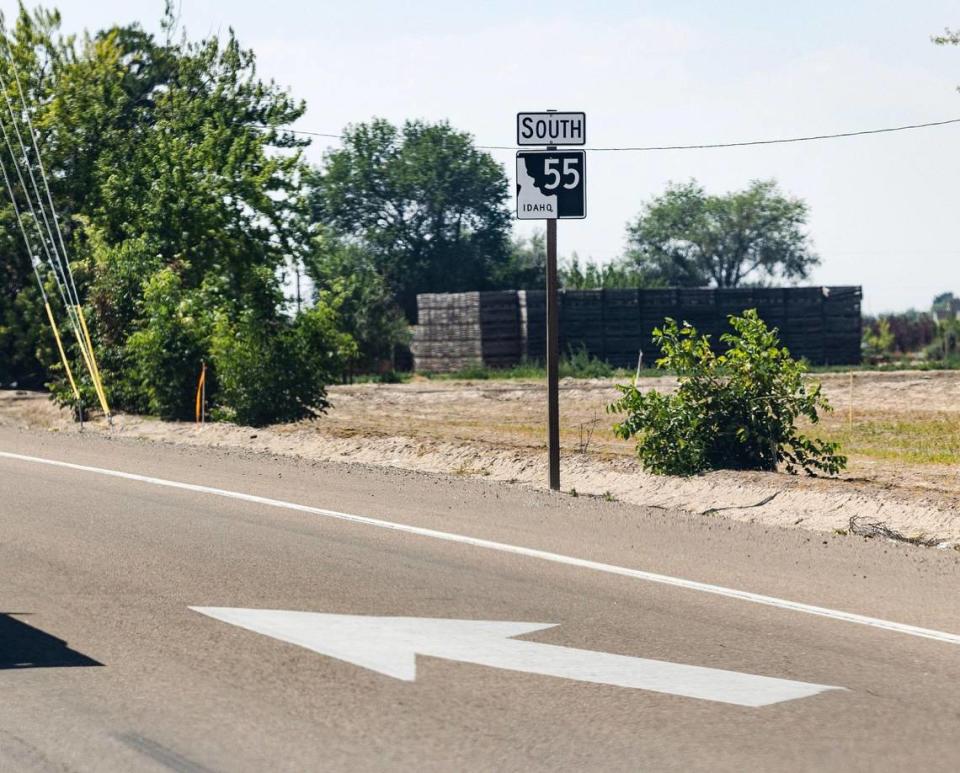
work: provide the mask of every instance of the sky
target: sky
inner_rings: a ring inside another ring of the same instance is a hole
[[[270,2],[183,0],[180,22],[193,39],[234,28],[243,44],[257,51],[260,73],[309,103],[298,128],[337,134],[345,125],[379,116],[397,122],[410,118],[444,120],[474,135],[480,145],[514,145],[516,111],[552,108],[587,112],[588,146],[700,144],[829,133],[960,118],[960,48],[934,47],[929,38],[947,26],[960,27],[957,0],[808,0],[802,3],[688,0],[544,2],[420,0],[416,2],[274,0]],[[928,307],[934,295],[949,289],[960,294],[960,247],[956,235],[960,172],[960,124],[910,132],[779,146],[638,153],[589,152],[587,164],[587,219],[558,224],[558,251],[606,262],[624,251],[626,223],[670,182],[695,179],[716,194],[742,188],[755,179],[776,179],[784,191],[805,200],[810,206],[809,233],[822,262],[810,279],[815,284],[862,284],[866,314]],[[65,30],[74,32],[134,21],[156,31],[163,0],[59,0]],[[317,140],[308,155],[318,163],[333,140]],[[513,151],[493,151],[513,180]],[[517,223],[516,233],[527,234],[539,223]],[[14,3],[2,0],[0,5],[9,15]]]

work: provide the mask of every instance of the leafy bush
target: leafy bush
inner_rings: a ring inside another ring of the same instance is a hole
[[[608,378],[614,374],[614,368],[606,361],[592,356],[584,345],[579,348],[572,348],[566,356],[561,357],[558,367],[560,377],[583,378],[587,379],[596,378]]]
[[[890,320],[886,318],[880,318],[875,325],[866,326],[863,333],[862,346],[864,354],[870,363],[880,362],[892,354],[895,342],[895,337],[891,330]]]
[[[791,358],[787,349],[780,346],[776,328],[770,331],[755,310],[748,310],[742,317],[729,317],[734,332],[720,336],[729,349],[722,355],[713,353],[708,336],[699,336],[694,327],[667,319],[663,328],[654,330],[654,341],[663,353],[657,364],[677,373],[680,383],[676,393],[642,392],[634,386],[618,386],[623,396],[607,410],[627,415],[613,430],[620,438],[638,437],[637,453],[646,470],[659,474],[690,475],[713,469],[748,469],[772,471],[785,462],[787,472],[838,474],[847,464],[836,443],[807,438],[798,431],[795,421],[802,416],[816,424],[819,410],[831,410],[818,385],[810,387],[804,382],[805,366]]]
[[[349,364],[351,373],[379,373],[387,368],[394,369],[396,348],[410,342],[410,330],[404,314],[395,303],[385,278],[375,270],[371,257],[356,245],[342,244],[324,233],[314,240],[313,248],[306,261],[307,270],[315,282],[317,298],[337,309],[341,329],[350,334],[357,344],[356,355]]]
[[[215,401],[215,418],[226,419],[250,426],[261,426],[276,422],[291,421],[324,412],[329,406],[325,387],[342,373],[346,360],[356,354],[352,339],[337,329],[335,311],[322,304],[300,314],[293,322],[283,319],[263,319],[246,310],[235,323],[222,314],[215,320],[211,346],[214,372],[218,385]]]
[[[180,276],[171,269],[167,268],[159,271],[144,283],[141,327],[129,336],[123,354],[124,365],[120,377],[111,380],[113,393],[119,396],[121,405],[167,419],[191,419],[194,411],[193,397],[201,361],[204,357],[206,332],[209,322],[205,313],[203,300],[199,291],[185,291]]]
[[[867,316],[863,317],[863,343],[864,353],[869,360],[875,361],[897,354],[906,355],[920,352],[935,339],[937,323],[929,313],[911,310],[903,313],[881,315],[879,318]]]
[[[925,354],[928,359],[947,363],[958,358],[960,354],[960,319],[944,319],[937,323],[935,336],[932,342],[925,350]]]

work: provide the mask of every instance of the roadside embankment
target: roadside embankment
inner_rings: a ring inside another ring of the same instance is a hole
[[[779,474],[723,471],[687,478],[662,478],[645,473],[633,456],[631,444],[614,438],[605,407],[617,394],[611,381],[564,380],[561,389],[563,462],[562,483],[564,492],[613,498],[625,502],[771,525],[844,532],[853,518],[882,524],[908,537],[929,539],[942,546],[960,546],[960,372],[841,373],[817,376],[836,410],[810,431],[841,441],[851,460],[848,472],[837,480]],[[331,388],[332,411],[315,420],[255,429],[224,424],[193,425],[133,416],[117,416],[113,430],[100,420],[87,424],[87,430],[176,444],[238,448],[326,461],[390,466],[451,475],[477,476],[541,488],[546,480],[543,384],[530,381],[494,381],[463,382],[422,380],[400,385],[366,384]],[[0,392],[0,423],[75,432],[78,426],[39,393]],[[643,379],[643,388],[670,389],[670,379]]]

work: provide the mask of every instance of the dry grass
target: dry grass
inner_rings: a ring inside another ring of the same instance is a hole
[[[810,431],[842,442],[851,464],[843,480],[746,472],[721,472],[690,478],[663,478],[644,474],[634,457],[632,443],[614,438],[611,429],[615,419],[604,410],[618,395],[611,380],[565,380],[561,386],[561,417],[565,490],[632,503],[800,528],[847,531],[851,516],[865,516],[905,535],[928,535],[960,545],[960,372],[855,374],[852,391],[850,374],[816,376],[837,410]],[[90,424],[87,430],[188,445],[217,445],[331,461],[385,465],[541,486],[545,478],[545,388],[542,381],[434,382],[415,380],[405,384],[361,384],[330,389],[334,409],[318,419],[257,430],[220,424],[203,428],[122,415],[112,430],[103,421]],[[42,395],[22,396],[0,391],[0,425],[29,425],[75,432],[75,425]],[[673,389],[670,378],[641,379],[641,389]],[[587,444],[584,429],[596,422]]]
[[[856,416],[852,423],[834,415],[821,424],[820,435],[840,442],[845,452],[852,458],[858,457],[916,465],[960,465],[960,413],[903,411],[902,413],[872,412]]]
[[[937,372],[856,373],[851,386],[850,374],[817,374],[811,377],[821,382],[835,410],[824,415],[820,425],[807,428],[809,433],[840,442],[850,461],[848,477],[865,478],[890,486],[948,491],[960,495],[960,371]],[[416,382],[398,385],[362,385],[333,389],[335,408],[317,427],[325,432],[346,427],[360,434],[396,435],[462,442],[481,442],[499,447],[540,451],[545,447],[545,384],[538,380],[486,381]],[[611,431],[616,417],[606,414],[606,406],[618,396],[612,380],[567,380],[561,385],[561,441],[564,455],[583,454],[606,460],[633,456],[633,444],[616,438]],[[641,379],[642,389],[672,389],[672,378]],[[584,431],[596,422],[585,450]]]

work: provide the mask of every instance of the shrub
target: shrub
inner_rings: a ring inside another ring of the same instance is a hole
[[[720,336],[729,349],[720,356],[712,351],[708,336],[699,336],[694,327],[667,319],[662,329],[655,329],[653,339],[663,354],[656,365],[676,371],[680,382],[676,393],[641,392],[634,386],[618,386],[623,396],[607,410],[627,415],[613,430],[621,438],[637,437],[637,453],[645,469],[657,474],[690,475],[713,469],[747,469],[773,471],[783,462],[788,472],[837,474],[847,466],[837,444],[805,437],[797,429],[796,420],[802,416],[817,424],[820,410],[831,410],[818,385],[810,387],[804,382],[805,366],[790,357],[788,350],[780,346],[776,328],[770,331],[754,309],[729,319],[734,332]]]
[[[221,313],[215,322],[211,344],[214,374],[218,384],[215,417],[250,426],[260,426],[277,422],[291,421],[324,412],[329,407],[326,386],[342,374],[347,359],[355,355],[352,339],[337,329],[335,311],[321,304],[302,313],[292,322],[283,318],[263,319],[249,311],[243,311],[235,322]]]
[[[955,360],[960,353],[960,319],[944,319],[937,323],[934,341],[925,349],[925,355],[928,360],[939,361],[945,363]]]
[[[883,315],[879,317],[864,316],[863,321],[863,347],[865,356],[871,361],[878,361],[897,354],[904,355],[919,353],[935,339],[937,324],[929,313],[911,310],[903,313]]]
[[[584,345],[579,348],[572,348],[567,356],[561,357],[558,367],[560,377],[566,377],[590,379],[597,378],[608,378],[614,374],[614,368],[606,361],[592,356]]]
[[[876,363],[885,359],[893,353],[895,338],[888,318],[880,318],[875,325],[870,325],[864,328],[862,343],[863,352],[870,363]]]
[[[208,325],[202,295],[197,291],[185,291],[180,276],[167,267],[157,272],[144,284],[141,328],[129,336],[122,356],[126,367],[112,385],[115,393],[120,395],[122,405],[167,419],[191,419],[194,411],[193,397],[201,361],[204,357],[206,333]]]
[[[404,314],[395,303],[385,278],[373,268],[371,257],[354,245],[345,245],[323,238],[318,238],[307,260],[308,271],[315,281],[317,300],[337,309],[341,329],[350,334],[356,343],[356,355],[349,364],[352,373],[380,373],[386,364],[394,369],[396,348],[410,343],[410,330]]]

